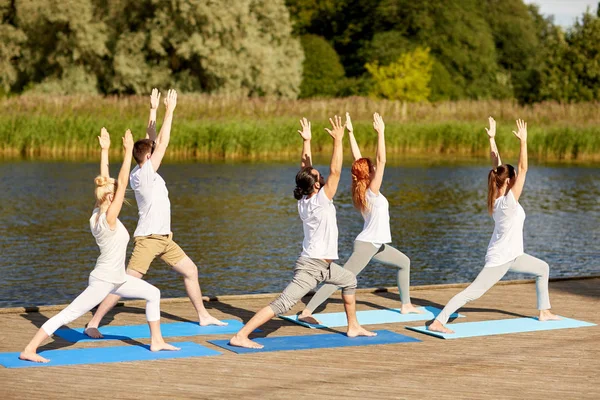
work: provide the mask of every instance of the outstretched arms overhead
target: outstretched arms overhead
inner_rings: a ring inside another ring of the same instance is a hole
[[[311,123],[305,118],[301,118],[300,123],[303,130],[297,130],[303,140],[303,145],[301,161],[301,168],[310,167],[312,166],[311,143],[312,134],[311,133]]]
[[[110,146],[110,136],[108,132],[105,127],[102,127],[100,136],[98,136],[99,142],[101,149],[100,174],[102,176],[108,178],[109,176],[109,156],[108,154]]]
[[[126,188],[127,188],[132,157],[132,152],[134,144],[132,135],[130,130],[127,130],[123,138],[124,156],[124,160],[117,179],[116,186],[116,190],[112,201],[106,212],[106,220],[113,231],[116,227],[116,222],[124,201]]]
[[[150,99],[151,107],[150,112],[149,119],[146,131],[146,138],[156,142],[156,128],[157,110],[160,103],[160,98],[161,94],[158,89],[154,88],[151,93]]]
[[[333,152],[330,167],[330,173],[323,189],[327,197],[332,200],[337,190],[341,174],[343,159],[343,148],[342,141],[344,134],[344,126],[342,123],[341,118],[336,115],[333,119],[329,119],[333,129],[324,128],[333,139]]]
[[[164,156],[170,140],[171,129],[174,111],[177,104],[177,92],[171,89],[168,92],[164,102],[166,110],[163,122],[156,143],[154,151],[151,157],[151,164],[156,172],[159,168]]]
[[[489,122],[490,128],[485,128],[487,134],[489,138],[490,146],[490,155],[492,163],[492,168],[496,168],[502,164],[501,160],[497,146],[495,142],[496,128],[496,121],[491,116],[488,118]]]
[[[369,189],[376,195],[378,195],[382,183],[386,161],[386,152],[384,130],[385,132],[385,125],[381,116],[377,112],[373,116],[373,126],[378,135],[375,173],[370,183]]]
[[[519,139],[520,143],[520,151],[518,165],[518,173],[514,184],[511,189],[516,200],[518,201],[524,187],[524,185],[528,168],[527,139],[527,123],[519,118],[516,122],[517,126],[517,131],[513,131],[513,134]]]
[[[358,159],[362,158],[362,156],[356,140],[354,136],[353,129],[352,121],[351,120],[350,115],[347,111],[346,114],[346,121],[345,125],[348,130],[348,134],[352,153],[354,161],[358,160]]]

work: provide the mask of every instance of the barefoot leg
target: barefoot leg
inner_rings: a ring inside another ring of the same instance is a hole
[[[300,321],[305,322],[310,324],[319,325],[321,324],[321,322],[313,316],[311,311],[308,309],[304,309],[297,319]]]
[[[229,344],[233,346],[259,349],[265,347],[249,339],[248,337],[253,331],[267,322],[275,316],[275,314],[269,305],[257,312],[239,332],[231,338]]]
[[[544,310],[540,310],[539,316],[538,319],[540,322],[547,321],[552,321],[561,320],[561,317],[558,316],[554,314],[548,309]]]
[[[45,363],[49,362],[49,360],[37,354],[37,349],[45,339],[46,340],[49,336],[44,330],[40,328],[30,342],[23,351],[19,354],[19,359],[29,361],[37,362],[41,363]]]
[[[433,323],[426,328],[431,331],[436,332],[447,334],[453,334],[454,332],[446,327],[439,321],[436,318]]]
[[[150,350],[154,352],[166,350],[171,351],[176,351],[181,349],[165,342],[162,336],[160,326],[160,321],[156,321],[149,321],[148,324],[150,329],[151,335],[151,341]]]
[[[410,313],[417,314],[422,314],[425,312],[424,311],[414,306],[413,304],[409,303],[407,304],[403,303],[401,307],[401,314],[412,314]]]
[[[347,295],[349,294],[343,294],[344,305],[348,321],[347,337],[368,336],[374,336],[378,335],[374,332],[371,332],[363,328],[358,322],[356,315],[356,309],[355,294]]]

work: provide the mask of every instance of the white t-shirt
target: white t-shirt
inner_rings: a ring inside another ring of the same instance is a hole
[[[138,208],[139,219],[134,235],[135,237],[148,236],[152,234],[167,235],[171,233],[170,220],[170,202],[165,182],[161,176],[155,171],[152,165],[151,160],[147,160],[141,167],[136,166],[130,174],[130,184],[134,192]]]
[[[99,208],[95,208],[89,221],[91,231],[100,250],[100,255],[97,260],[95,268],[90,275],[96,278],[107,282],[119,284],[125,282],[126,278],[125,262],[126,256],[126,251],[130,236],[123,224],[117,218],[117,227],[112,231],[106,219],[106,213],[102,213],[98,218]]]
[[[523,238],[523,227],[526,216],[524,210],[515,198],[511,190],[509,193],[496,199],[492,215],[495,222],[494,230],[490,241],[488,247],[485,259],[485,267],[490,267],[499,266],[511,261],[524,253]]]
[[[389,202],[380,191],[378,196],[369,189],[366,190],[367,209],[362,212],[364,220],[364,224],[362,232],[356,238],[356,240],[372,243],[378,247],[385,243],[391,243],[391,238],[389,208]]]
[[[319,259],[328,259],[333,260],[338,259],[338,232],[336,216],[336,210],[332,200],[327,197],[324,190],[320,190],[317,194],[309,198],[305,196],[298,201],[298,211],[303,224],[304,238],[301,256]]]

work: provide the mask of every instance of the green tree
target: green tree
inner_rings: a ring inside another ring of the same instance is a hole
[[[300,96],[304,98],[317,96],[330,97],[334,96],[338,93],[339,87],[344,76],[344,69],[339,60],[339,57],[333,48],[324,38],[311,34],[300,37],[305,56],[303,66],[303,77],[300,89]]]
[[[15,12],[13,1],[7,0],[0,0],[0,93],[6,93],[10,92],[11,88],[18,80],[18,70],[17,65],[19,61],[21,52],[22,45],[26,41],[26,37],[24,33],[13,25]]]
[[[373,78],[374,84],[372,95],[379,97],[383,97],[392,100],[400,100],[403,104],[403,116],[406,117],[406,103],[423,101],[427,100],[430,93],[429,83],[431,78],[432,61],[429,56],[429,49],[417,48],[414,51],[405,53],[398,58],[398,60],[385,66],[381,66],[376,63],[368,63],[364,66]]]

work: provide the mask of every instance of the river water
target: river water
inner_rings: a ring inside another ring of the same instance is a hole
[[[208,295],[278,292],[291,280],[293,264],[301,249],[302,229],[292,194],[297,164],[214,164],[165,162],[159,171],[166,181],[170,193],[174,238],[199,267],[203,292]],[[93,180],[98,170],[98,163],[6,161],[0,163],[0,307],[68,303],[84,289],[99,252],[87,224],[93,207]],[[489,168],[485,162],[438,164],[422,162],[392,163],[387,166],[382,191],[390,202],[393,245],[411,258],[411,285],[463,282],[471,281],[482,268],[487,245],[493,229],[493,223],[486,211],[486,179]],[[527,214],[525,225],[525,251],[549,262],[552,277],[600,274],[600,167],[531,165],[521,202]],[[351,207],[349,166],[347,162],[336,198],[339,232],[340,263],[349,257],[354,239],[362,228],[362,217]],[[180,277],[158,259],[153,264],[146,279],[161,289],[163,297],[183,297],[185,293]],[[359,277],[359,287],[395,286],[395,270],[372,261]],[[132,236],[137,222],[135,199],[130,191],[131,206],[124,206],[121,219]],[[110,170],[115,177],[120,165],[113,164]],[[327,175],[326,162],[316,167]],[[510,273],[505,278],[514,279],[522,276]]]

